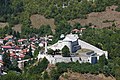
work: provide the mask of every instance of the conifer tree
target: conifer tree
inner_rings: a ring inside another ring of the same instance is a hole
[[[67,46],[64,46],[63,50],[62,48],[62,56],[65,57],[70,57],[70,52],[68,47]]]

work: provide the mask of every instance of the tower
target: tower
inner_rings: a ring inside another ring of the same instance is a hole
[[[45,54],[47,54],[47,34],[45,37]]]

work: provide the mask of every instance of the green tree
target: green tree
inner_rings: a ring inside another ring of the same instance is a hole
[[[39,54],[39,50],[37,48],[34,52],[34,57],[35,59],[38,55]]]
[[[44,71],[43,78],[43,80],[50,80],[50,78],[47,71]]]
[[[50,77],[51,79],[49,80],[58,80],[60,75],[61,75],[56,69],[52,69],[50,72]]]
[[[19,70],[17,59],[12,59],[12,63],[9,69],[14,71],[21,72],[20,68]]]
[[[17,30],[16,37],[19,38],[20,38],[20,34]]]
[[[68,47],[66,46],[64,46],[62,50],[62,56],[65,57],[70,57],[70,52]]]
[[[0,77],[0,80],[26,80],[20,73],[12,72],[14,71],[10,71],[5,75]]]
[[[119,66],[115,68],[115,76],[116,80],[120,80],[120,66]]]
[[[10,54],[6,52],[3,54],[3,59],[4,65],[5,67],[10,68],[11,64],[10,58]]]
[[[103,56],[100,56],[98,63],[101,69],[102,68],[104,67],[104,66],[108,64],[108,62],[106,58],[105,59],[105,55],[101,55]]]
[[[48,49],[48,54],[52,54],[53,56],[54,52],[52,49],[51,49]]]
[[[30,43],[29,52],[28,53],[31,58],[33,57],[32,52],[32,48]]]
[[[7,42],[7,40],[3,40],[3,41],[4,46]]]
[[[39,63],[35,66],[30,67],[27,72],[27,73],[34,74],[41,74],[47,67],[49,63],[47,59],[45,58],[43,58],[42,61],[38,62]]]
[[[79,29],[82,28],[81,24],[79,23],[75,23],[77,24],[74,24],[73,28]]]
[[[51,35],[52,33],[51,27],[48,25],[42,25],[39,29],[39,35],[43,36],[47,35]]]

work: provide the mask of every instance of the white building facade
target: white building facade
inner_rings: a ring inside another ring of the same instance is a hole
[[[66,46],[69,48],[70,52],[70,53],[74,53],[81,48],[80,47],[80,46],[78,42],[78,35],[74,34],[70,34],[66,35],[66,37],[62,40],[60,40],[56,43],[51,46],[46,47],[49,49],[55,50],[54,51],[58,49],[58,50],[62,50],[63,47]]]
[[[71,54],[74,54],[74,56],[71,55],[70,57],[64,57],[61,55],[50,55],[46,54],[42,53],[44,54],[39,53],[38,58],[39,59],[44,58],[44,57],[48,60],[50,64],[55,64],[59,62],[66,62],[66,63],[70,62],[74,62],[78,61],[80,63],[86,63],[86,62],[94,64],[98,62],[96,61],[98,61],[100,56],[105,55],[106,59],[108,59],[108,52],[106,51],[104,51],[86,42],[79,39],[78,38],[77,34],[70,34],[66,35],[64,39],[60,40],[56,43],[52,45],[47,47],[47,49],[50,49],[55,50],[53,51],[60,49],[58,50],[62,50],[64,46],[67,46],[69,49]],[[76,55],[76,51],[80,50],[81,49],[88,49],[92,51],[90,54],[86,53],[79,54],[81,55],[79,56]]]

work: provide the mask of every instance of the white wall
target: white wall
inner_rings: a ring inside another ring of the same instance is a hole
[[[107,60],[108,58],[108,52],[106,51],[104,51],[88,43],[84,41],[80,40],[78,41],[79,43],[80,46],[81,44],[81,48],[84,48],[92,50],[96,53],[98,53],[96,54],[100,56],[104,54],[105,54]],[[98,59],[99,59],[99,58],[98,57]]]
[[[2,60],[2,55],[0,55],[0,60]]]
[[[64,63],[72,62],[73,60],[73,62],[80,61],[78,62],[82,63],[79,59],[79,57],[63,57],[60,55],[55,55],[55,56],[44,54],[39,54],[38,56],[38,60],[44,58],[44,57],[48,60],[50,64],[55,64],[59,62],[66,62]],[[72,58],[72,61],[71,60]]]

